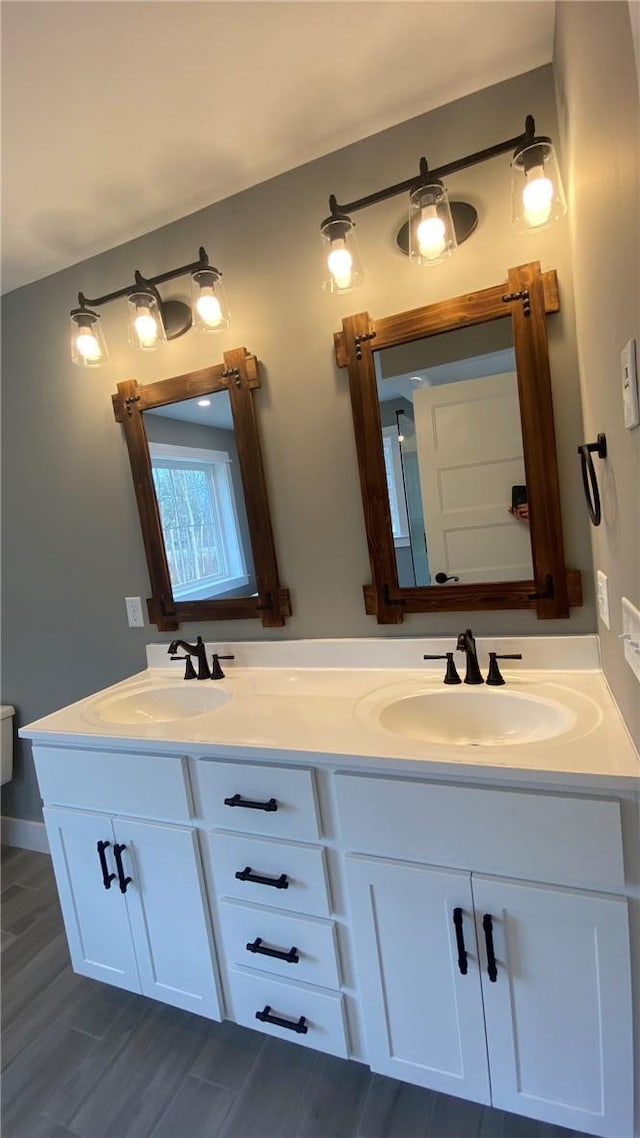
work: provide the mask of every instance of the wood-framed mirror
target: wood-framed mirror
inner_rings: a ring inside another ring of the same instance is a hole
[[[289,591],[280,586],[253,392],[260,384],[258,361],[243,347],[224,352],[224,363],[141,386],[134,379],[121,382],[112,398],[116,421],[122,424],[129,455],[150,578],[152,596],[147,601],[150,621],[163,631],[174,631],[184,622],[257,618],[266,627],[280,627],[291,614]]]
[[[539,619],[568,618],[570,607],[582,604],[580,573],[565,567],[546,320],[547,315],[560,311],[556,271],[541,272],[539,261],[511,268],[505,283],[374,321],[366,311],[343,319],[343,330],[334,336],[337,363],[348,370],[362,496],[373,583],[364,586],[365,610],[381,624],[401,623],[404,613],[534,608]]]

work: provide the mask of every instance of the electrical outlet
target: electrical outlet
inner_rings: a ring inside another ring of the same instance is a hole
[[[624,642],[624,654],[626,660],[640,683],[640,613],[627,598],[622,597],[622,621],[623,631],[622,638]]]
[[[128,623],[129,627],[144,627],[144,616],[141,597],[126,597],[125,600]]]
[[[602,571],[597,570],[597,599],[599,615],[606,628],[610,630],[609,602],[608,591],[608,578]]]
[[[624,420],[625,428],[632,429],[640,425],[640,413],[637,374],[636,353],[636,339],[631,339],[624,347],[621,354],[622,387],[623,395]]]

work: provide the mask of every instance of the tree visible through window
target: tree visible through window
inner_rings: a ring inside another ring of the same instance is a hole
[[[194,448],[150,443],[153,479],[158,503],[174,599],[179,600],[213,597],[248,583],[230,471],[230,460],[227,452],[201,450]]]

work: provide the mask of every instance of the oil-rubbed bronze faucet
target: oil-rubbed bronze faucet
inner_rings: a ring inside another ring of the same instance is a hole
[[[484,683],[477,659],[476,644],[471,629],[468,629],[458,635],[456,647],[458,651],[464,651],[466,654],[466,672],[464,683],[476,685]]]
[[[183,640],[175,640],[170,643],[168,648],[168,652],[172,659],[184,659],[175,655],[179,647],[184,649],[187,654],[186,659],[185,679],[191,679],[196,678],[199,680],[212,678],[207,661],[206,652],[206,647],[200,636],[198,636],[195,645],[190,644]],[[196,656],[198,663],[198,667],[197,676],[191,661],[190,656]]]
[[[453,651],[442,654],[433,655],[429,654],[423,655],[423,660],[447,659],[445,676],[443,682],[447,685],[457,685],[462,683],[455,666],[453,658]]]
[[[235,659],[235,655],[221,655],[214,653],[212,657],[211,674],[211,679],[216,680],[225,678],[225,675],[219,662],[221,660],[231,660]]]
[[[518,660],[522,659],[522,653],[503,654],[499,654],[495,652],[489,652],[489,658],[490,662],[486,682],[490,686],[503,686],[505,681],[500,671],[497,661],[506,659],[507,660],[513,659]]]

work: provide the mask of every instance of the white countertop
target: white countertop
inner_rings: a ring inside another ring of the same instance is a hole
[[[479,658],[485,673],[487,648],[506,652],[522,650],[523,663],[506,662],[502,669],[507,684],[502,688],[444,688],[441,661],[421,662],[422,653],[451,649],[449,641],[414,639],[347,641],[314,641],[211,645],[211,650],[236,655],[221,681],[183,681],[183,663],[167,665],[166,644],[148,646],[150,668],[124,681],[21,728],[20,735],[41,744],[65,744],[161,754],[183,752],[196,756],[295,762],[481,780],[639,790],[640,760],[597,662],[596,637],[536,638],[478,640]],[[440,690],[481,694],[483,700],[500,699],[501,691],[563,706],[569,724],[558,736],[533,742],[493,745],[432,743],[398,734],[379,725],[378,710],[394,699]],[[181,689],[188,683],[192,690],[213,690],[229,699],[216,709],[180,719],[133,725],[103,722],[100,706],[126,695],[156,689]],[[352,666],[313,666],[312,661],[329,659]],[[459,669],[464,675],[464,656],[456,654]],[[419,661],[421,666],[405,667],[407,660]],[[539,667],[547,658],[557,667]],[[379,666],[362,666],[363,659]]]

